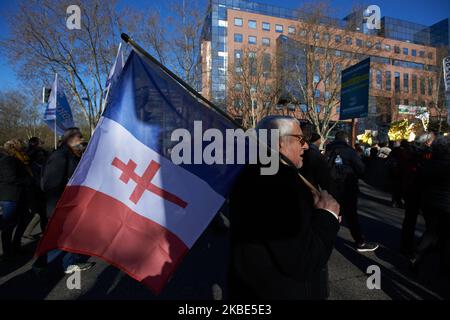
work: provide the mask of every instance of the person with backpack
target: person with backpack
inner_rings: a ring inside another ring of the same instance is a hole
[[[365,166],[358,154],[349,144],[349,138],[346,132],[342,131],[338,131],[335,136],[335,140],[327,145],[325,155],[331,169],[331,176],[336,187],[340,191],[336,195],[338,201],[341,207],[342,216],[347,223],[355,243],[355,247],[358,252],[367,252],[377,250],[378,244],[366,241],[362,233],[358,217],[357,208],[357,202],[359,190],[358,179],[363,176],[365,170]]]

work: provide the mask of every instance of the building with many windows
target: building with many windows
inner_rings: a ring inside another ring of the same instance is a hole
[[[378,129],[378,127],[404,117],[414,117],[413,112],[405,115],[404,110],[421,110],[417,107],[430,107],[436,96],[441,55],[438,48],[450,48],[449,18],[430,26],[422,25],[387,17],[382,18],[381,27],[375,34],[358,25],[349,31],[348,27],[350,15],[343,19],[325,18],[319,24],[333,24],[333,32],[316,32],[312,37],[319,53],[326,48],[333,51],[334,55],[347,62],[342,65],[354,64],[370,56],[372,61],[369,117],[362,121],[360,129]],[[235,65],[235,59],[241,59],[242,48],[265,48],[267,53],[276,56],[283,52],[284,63],[290,60],[289,53],[296,59],[303,59],[297,48],[310,43],[310,40],[302,40],[302,33],[307,34],[302,28],[302,15],[299,11],[243,0],[210,0],[210,11],[203,28],[201,43],[202,75],[202,94],[224,109],[230,108],[227,96],[230,72],[229,67]],[[322,84],[314,92],[315,97],[326,99],[331,94],[325,90],[326,84]],[[306,101],[299,100],[296,115],[301,117],[302,108],[307,108]],[[389,105],[389,112],[380,113],[381,105]],[[291,94],[296,89],[285,83],[284,88],[291,88]],[[338,119],[339,106],[337,106],[334,120]],[[326,63],[325,59],[319,59],[321,63]]]

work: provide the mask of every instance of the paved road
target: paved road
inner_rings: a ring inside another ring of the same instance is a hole
[[[389,207],[389,196],[362,183],[359,204],[361,222],[367,238],[380,243],[380,248],[374,253],[359,254],[353,249],[350,234],[346,227],[342,227],[329,263],[330,279],[330,299],[342,300],[347,299],[365,300],[372,299],[376,300],[445,299],[450,299],[450,280],[448,274],[439,269],[436,255],[430,255],[427,261],[417,275],[413,275],[408,268],[407,260],[398,253],[398,247],[403,211]],[[42,279],[36,278],[31,270],[32,253],[37,243],[30,241],[24,244],[29,253],[14,262],[0,263],[0,299],[10,298],[31,299],[147,299],[155,300],[174,299],[220,299],[226,295],[226,284],[225,271],[227,267],[227,255],[228,251],[227,232],[220,218],[217,223],[213,223],[199,240],[186,258],[161,295],[157,297],[152,294],[144,287],[118,270],[97,259],[91,258],[97,265],[90,270],[82,273],[81,290],[68,290],[66,286],[67,275],[55,272],[51,278]],[[366,270],[369,265],[378,265],[381,271],[381,289],[369,290],[366,285],[367,277]],[[418,224],[418,237],[425,227],[421,219]]]

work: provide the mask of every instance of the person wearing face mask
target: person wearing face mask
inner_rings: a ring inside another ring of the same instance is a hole
[[[328,281],[327,264],[332,251],[339,226],[339,204],[327,191],[313,192],[299,176],[298,170],[303,164],[303,155],[308,145],[296,118],[281,116],[270,116],[261,120],[256,129],[278,129],[280,135],[278,143],[280,155],[279,170],[273,175],[261,175],[261,165],[247,165],[237,180],[230,194],[230,206],[231,256],[229,268],[229,281],[230,299],[289,299],[325,299],[328,295]],[[270,141],[268,145],[274,148],[276,143]]]
[[[66,130],[61,139],[58,149],[53,152],[49,157],[45,165],[41,181],[41,186],[46,198],[46,206],[47,218],[50,219],[63,192],[68,182],[72,176],[81,158],[82,153],[85,147],[85,142],[79,128],[74,127]],[[63,267],[66,273],[72,273],[76,271],[83,271],[91,268],[94,264],[83,262],[88,257],[76,254],[66,253],[63,259]],[[37,272],[47,267],[47,258],[44,254],[34,263],[34,268]]]

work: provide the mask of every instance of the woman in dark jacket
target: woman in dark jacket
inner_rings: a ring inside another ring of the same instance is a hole
[[[417,268],[418,264],[422,261],[424,256],[428,250],[438,245],[441,249],[443,262],[450,267],[450,239],[449,235],[450,225],[450,136],[442,136],[437,138],[432,147],[432,156],[431,160],[427,161],[419,173],[420,184],[423,191],[422,208],[426,224],[426,230],[411,261],[413,268]]]
[[[19,213],[23,204],[23,199],[29,177],[23,164],[16,158],[8,154],[6,150],[0,148],[0,225],[3,253],[3,259],[9,259],[15,254],[12,243],[13,232],[19,218]]]

